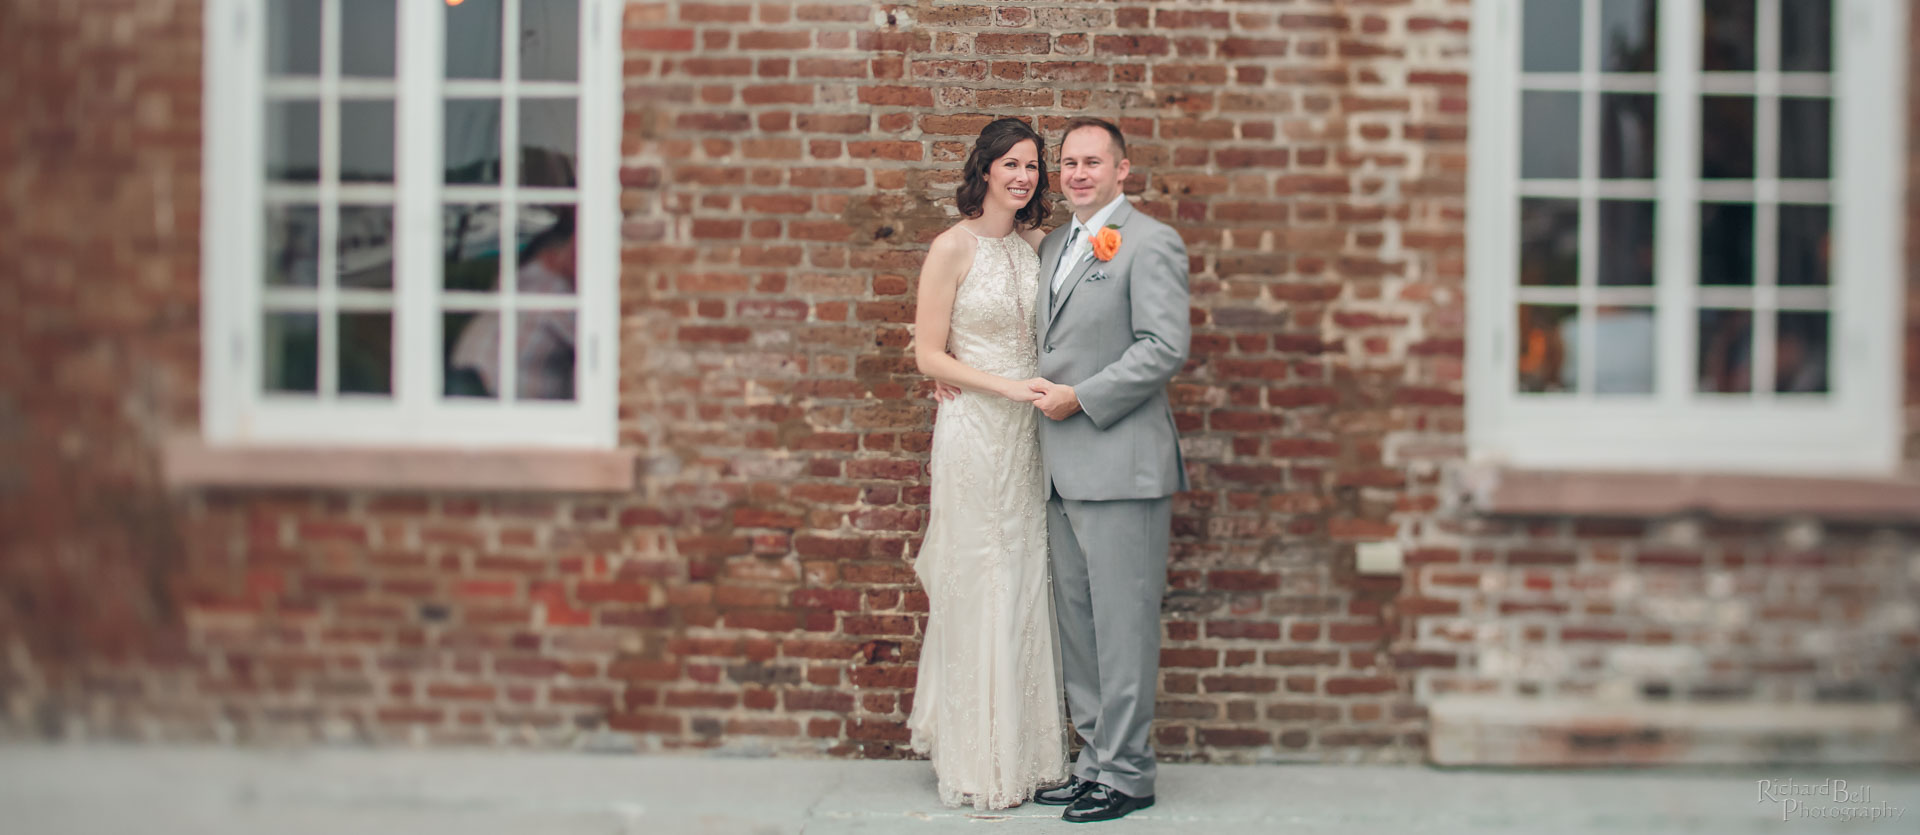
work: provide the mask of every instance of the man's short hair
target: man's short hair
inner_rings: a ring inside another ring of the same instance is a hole
[[[1062,135],[1063,143],[1066,136],[1081,128],[1097,128],[1106,132],[1117,154],[1116,161],[1127,158],[1126,144],[1124,136],[1120,129],[1115,125],[1107,120],[1091,117],[1076,117],[1068,122]]]

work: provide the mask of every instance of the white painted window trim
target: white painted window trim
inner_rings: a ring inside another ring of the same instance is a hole
[[[1519,110],[1522,0],[1475,0],[1473,27],[1467,367],[1467,429],[1471,456],[1477,463],[1543,468],[1889,475],[1898,471],[1900,452],[1904,312],[1903,199],[1907,68],[1905,3],[1876,0],[1835,0],[1832,300],[1830,398],[1824,401],[1763,394],[1738,396],[1692,395],[1696,293],[1700,114],[1701,73],[1670,70],[1699,67],[1700,0],[1662,0],[1659,24],[1656,271],[1656,394],[1629,399],[1517,394],[1515,316],[1521,290],[1518,285]],[[1598,237],[1595,212],[1582,211],[1582,270],[1589,270]],[[1589,55],[1598,40],[1597,2],[1586,13]],[[1796,80],[1767,73],[1759,80],[1762,94]],[[1599,80],[1590,58],[1580,84],[1589,90]],[[1756,224],[1757,249],[1771,252],[1763,224]],[[1592,132],[1597,111],[1584,106],[1582,130]],[[1581,197],[1598,190],[1598,180],[1577,183]],[[1757,130],[1767,130],[1768,114],[1760,113]],[[1755,391],[1771,390],[1756,374]],[[1756,354],[1765,333],[1756,325]]]
[[[276,398],[261,393],[259,355],[264,172],[265,2],[261,0],[208,0],[205,7],[202,266],[202,435],[210,444],[613,448],[617,437],[619,233],[618,160],[622,116],[619,0],[580,0],[577,248],[578,310],[576,341],[578,384],[574,402],[462,402],[441,397],[440,346],[441,242],[444,3],[397,2],[395,213],[395,362],[392,399],[362,401]],[[501,146],[509,200],[517,154],[505,140]],[[502,67],[505,89],[514,90],[514,67]],[[504,0],[505,14],[515,21],[520,0]],[[337,11],[328,18],[337,32]]]

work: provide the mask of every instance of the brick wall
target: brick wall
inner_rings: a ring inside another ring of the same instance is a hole
[[[1073,114],[1116,116],[1132,139],[1137,205],[1183,230],[1192,254],[1194,358],[1173,389],[1195,488],[1177,497],[1157,745],[1169,759],[1418,760],[1433,698],[1464,693],[1657,701],[1889,699],[1916,645],[1903,533],[1858,528],[1668,520],[1484,519],[1466,512],[1452,478],[1461,457],[1468,3],[1457,0],[1303,0],[1266,3],[633,3],[627,7],[621,443],[642,453],[643,486],[630,497],[159,490],[153,474],[157,437],[197,425],[197,23],[191,3],[127,5],[132,32],[50,7],[10,11],[38,35],[0,57],[9,112],[33,113],[2,133],[11,185],[0,222],[7,258],[31,251],[24,305],[0,308],[37,353],[0,353],[0,435],[12,450],[0,601],[2,727],[138,737],[506,743],[900,756],[925,606],[908,563],[925,520],[930,404],[908,353],[914,276],[927,240],[949,223],[955,171],[971,137],[991,115],[1031,116],[1051,139]],[[1404,579],[1357,576],[1353,543],[1395,537],[1414,544]],[[30,66],[45,84],[15,83]]]
[[[1909,463],[1908,472],[1917,469],[1912,462],[1920,462],[1920,84],[1914,80],[1920,77],[1920,2],[1909,2],[1910,46],[1909,60],[1911,67],[1906,80],[1909,103],[1907,132],[1908,154],[1906,243],[1908,256],[1908,279],[1906,291],[1906,330],[1904,366],[1906,371],[1906,424],[1909,429],[1904,457]]]
[[[668,537],[654,581],[669,610],[643,640],[657,681],[629,693],[630,722],[684,744],[724,744],[749,729],[821,739],[796,745],[891,756],[901,746],[924,603],[906,563],[925,518],[924,464],[931,410],[907,352],[913,281],[926,241],[953,221],[950,194],[970,138],[995,115],[1031,116],[1050,138],[1076,113],[1114,116],[1128,133],[1136,173],[1127,188],[1142,209],[1181,228],[1192,252],[1194,359],[1173,390],[1196,489],[1177,498],[1159,747],[1173,757],[1416,755],[1422,724],[1407,670],[1440,657],[1396,657],[1399,584],[1356,581],[1347,542],[1392,535],[1439,505],[1437,464],[1459,456],[1467,6],[1448,2],[1329,4],[1028,4],[810,5],[654,4],[629,8],[629,99],[644,130],[628,139],[634,230],[661,239],[629,250],[629,333],[649,343],[635,431],[672,463],[656,482]]]
[[[0,701],[10,722],[60,724],[50,692],[117,691],[89,676],[92,669],[173,652],[182,645],[182,606],[169,587],[182,565],[188,520],[175,500],[154,488],[155,442],[168,429],[197,422],[200,127],[200,16],[197,2],[143,2],[6,3],[0,11],[0,168],[0,333],[0,480],[0,652]]]

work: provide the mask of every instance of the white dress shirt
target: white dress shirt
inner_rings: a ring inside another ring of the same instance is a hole
[[[1091,248],[1090,238],[1092,233],[1103,227],[1110,217],[1126,199],[1123,193],[1092,215],[1088,223],[1083,225],[1076,214],[1074,218],[1068,244],[1051,279],[1050,285],[1052,292],[1058,292],[1073,268]]]

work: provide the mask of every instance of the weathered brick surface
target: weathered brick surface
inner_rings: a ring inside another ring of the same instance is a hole
[[[1898,665],[1918,647],[1902,532],[1662,520],[1481,519],[1463,511],[1449,475],[1463,457],[1467,3],[1450,0],[1303,0],[1266,3],[630,3],[625,10],[621,443],[643,453],[643,482],[633,496],[491,496],[362,492],[160,491],[153,476],[157,437],[197,423],[198,24],[193,3],[145,3],[87,16],[47,3],[9,10],[0,97],[14,118],[0,134],[10,190],[0,205],[0,244],[10,270],[0,324],[27,337],[0,350],[6,560],[0,562],[0,697],[13,732],[63,724],[116,735],[546,744],[603,744],[901,756],[926,605],[909,562],[926,519],[925,464],[932,408],[908,354],[915,273],[927,240],[952,221],[951,191],[971,134],[991,115],[1030,116],[1052,138],[1073,114],[1115,116],[1132,137],[1137,204],[1183,231],[1192,255],[1194,358],[1172,389],[1195,488],[1176,498],[1156,745],[1174,760],[1412,760],[1421,756],[1429,699],[1450,693],[1691,699],[1897,699]],[[1412,543],[1404,579],[1355,574],[1352,545],[1385,537]]]

